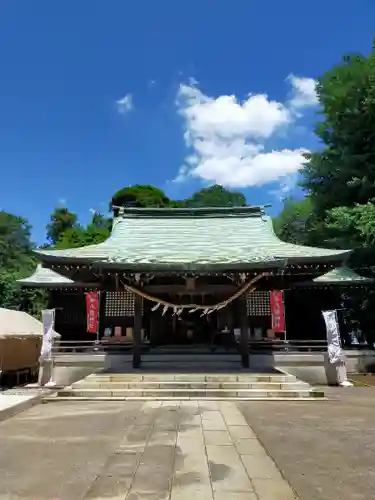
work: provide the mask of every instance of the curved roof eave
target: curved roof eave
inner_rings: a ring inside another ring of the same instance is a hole
[[[60,274],[53,270],[48,268],[45,268],[39,263],[36,269],[33,274],[26,278],[20,279],[16,281],[23,287],[36,288],[98,288],[100,284],[96,283],[86,283],[75,281],[67,277]]]

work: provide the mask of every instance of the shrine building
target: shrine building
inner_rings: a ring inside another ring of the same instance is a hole
[[[140,367],[144,346],[151,350],[157,346],[226,346],[237,351],[244,367],[249,366],[249,344],[258,340],[321,340],[325,338],[322,310],[338,308],[339,301],[337,287],[364,286],[370,281],[344,266],[351,250],[337,250],[297,245],[281,241],[274,233],[271,218],[266,215],[264,207],[248,207],[224,208],[117,208],[110,237],[104,243],[61,250],[35,250],[40,262],[33,275],[19,282],[26,287],[41,287],[49,290],[49,307],[56,309],[55,330],[62,335],[62,341],[97,340],[103,343],[131,345],[134,367]],[[98,314],[94,321],[94,331],[88,327],[87,297],[98,297]]]

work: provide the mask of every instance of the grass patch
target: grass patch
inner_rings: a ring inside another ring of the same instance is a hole
[[[375,387],[375,374],[371,373],[366,373],[368,374],[352,374],[348,376],[349,380],[356,386],[368,386]]]

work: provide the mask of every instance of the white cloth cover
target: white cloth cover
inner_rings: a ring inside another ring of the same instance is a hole
[[[331,310],[322,312],[326,326],[328,349],[328,357],[330,363],[338,363],[344,361],[344,357],[341,344],[339,328],[337,317],[337,314],[335,310]]]
[[[15,338],[19,338],[42,337],[43,333],[42,323],[35,318],[25,312],[22,311],[0,308],[0,338],[7,338],[11,337]]]

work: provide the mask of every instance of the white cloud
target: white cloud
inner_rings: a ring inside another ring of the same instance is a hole
[[[310,106],[315,106],[319,103],[318,98],[316,91],[316,81],[311,78],[298,77],[292,74],[286,79],[291,83],[293,90],[293,95],[290,101],[290,105],[295,108],[300,108]]]
[[[204,94],[195,84],[181,84],[179,90],[176,103],[180,114],[184,120],[185,129],[184,140],[190,151],[175,180],[181,182],[189,176],[196,176],[206,181],[232,187],[260,186],[296,173],[304,160],[303,154],[308,150],[303,148],[266,151],[265,142],[294,124],[298,118],[303,107],[317,104],[316,95],[314,101],[311,89],[315,89],[311,79],[289,76],[288,80],[292,86],[292,98],[284,103],[272,100],[265,94],[250,94],[242,101],[234,95],[222,95],[215,98]]]
[[[133,101],[132,94],[129,93],[122,98],[116,101],[116,105],[117,109],[120,114],[125,114],[129,112],[133,109]]]
[[[66,198],[59,198],[58,200],[58,204],[60,207],[64,207],[65,208],[67,204],[67,202]]]

